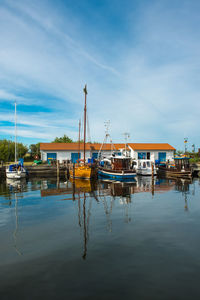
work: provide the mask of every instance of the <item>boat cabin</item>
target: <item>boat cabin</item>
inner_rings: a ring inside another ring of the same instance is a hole
[[[152,162],[149,160],[140,160],[138,163],[138,168],[142,168],[146,169],[147,168],[151,168],[152,166]]]
[[[190,165],[189,160],[191,158],[185,157],[178,157],[174,158],[175,163],[175,167],[179,170],[185,169],[183,170],[188,170],[190,169]]]
[[[112,170],[126,170],[130,169],[131,159],[132,158],[126,157],[112,157],[111,160],[111,166]]]

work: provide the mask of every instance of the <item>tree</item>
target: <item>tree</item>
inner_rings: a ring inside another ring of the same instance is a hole
[[[0,161],[5,161],[3,162],[10,161],[14,161],[15,157],[15,143],[12,141],[4,139],[5,140],[0,140]],[[23,158],[27,152],[28,150],[28,148],[24,145],[21,143],[17,143],[16,147],[17,149],[17,158]]]
[[[73,141],[73,140],[69,138],[69,137],[64,134],[64,136],[59,138],[57,136],[54,140],[54,141],[51,142],[53,143],[72,143]]]
[[[37,156],[40,160],[41,155],[40,150],[40,143],[36,143],[38,144],[32,144],[29,146],[29,150],[31,158],[35,158]]]

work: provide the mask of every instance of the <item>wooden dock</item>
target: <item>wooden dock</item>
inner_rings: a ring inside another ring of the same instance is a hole
[[[191,164],[193,175],[193,176],[197,176],[200,177],[200,163],[194,163],[192,164]]]
[[[53,166],[45,164],[45,165],[27,166],[25,166],[26,171],[27,170],[29,178],[30,177],[63,177],[67,176],[68,172],[68,168],[69,167],[60,165],[59,167],[57,166]],[[1,166],[0,169],[0,177],[2,178],[6,178],[6,168],[5,166]]]

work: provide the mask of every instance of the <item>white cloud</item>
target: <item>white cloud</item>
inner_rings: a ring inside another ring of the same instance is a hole
[[[125,10],[128,15],[123,17],[127,20],[128,31],[126,37],[121,36],[121,40],[101,40],[97,38],[105,36],[94,24],[84,25],[67,7],[63,13],[58,8],[54,11],[53,2],[43,1],[30,2],[9,0],[0,5],[0,32],[1,36],[0,55],[0,79],[3,85],[0,91],[0,99],[7,100],[17,99],[23,103],[31,105],[38,104],[56,109],[54,113],[38,113],[37,115],[23,114],[19,119],[20,124],[31,126],[38,128],[38,138],[50,138],[54,134],[65,134],[75,136],[79,117],[82,112],[83,102],[82,88],[86,82],[88,86],[88,104],[91,136],[95,140],[102,140],[104,132],[103,124],[105,120],[110,119],[114,141],[121,141],[123,132],[130,132],[131,140],[139,142],[167,141],[177,147],[186,134],[196,143],[200,143],[197,137],[199,125],[198,111],[200,107],[199,100],[199,67],[198,56],[200,48],[197,30],[199,24],[198,17],[193,5],[182,2],[178,8],[174,4],[169,7],[163,2],[142,3],[138,9],[136,18],[132,14],[132,10]],[[18,96],[21,91],[43,93],[51,96],[49,100],[41,98]],[[24,136],[31,135],[34,131],[30,128],[23,132]],[[96,37],[96,44],[93,38],[88,44],[88,36]],[[52,128],[51,133],[47,133],[47,128]],[[85,36],[87,28],[87,39]]]

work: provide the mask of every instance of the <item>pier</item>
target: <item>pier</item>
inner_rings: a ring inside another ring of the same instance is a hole
[[[65,177],[68,173],[68,167],[63,165],[52,165],[44,164],[44,165],[26,166],[25,167],[26,171],[27,170],[29,178],[30,177]],[[0,174],[1,178],[6,178],[6,166],[1,166],[0,169]]]
[[[193,176],[197,176],[200,177],[200,163],[195,163],[191,164]]]

